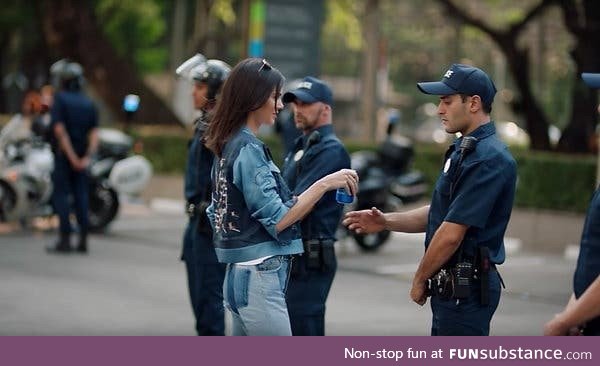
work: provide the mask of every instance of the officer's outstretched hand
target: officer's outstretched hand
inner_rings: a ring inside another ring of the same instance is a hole
[[[373,206],[370,210],[353,211],[346,213],[343,223],[345,226],[359,234],[367,234],[381,231],[385,229],[386,221],[384,214],[380,210]]]
[[[410,292],[410,296],[413,301],[418,304],[422,306],[426,303],[427,298],[426,285],[424,282],[415,282],[413,281],[412,287]]]

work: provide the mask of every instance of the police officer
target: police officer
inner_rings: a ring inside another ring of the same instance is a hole
[[[432,335],[488,335],[490,321],[499,303],[501,279],[495,267],[506,259],[503,238],[511,213],[514,197],[516,178],[516,164],[506,147],[497,137],[494,124],[489,117],[496,88],[488,75],[476,67],[454,64],[446,72],[440,82],[424,82],[416,84],[422,92],[440,96],[438,112],[446,132],[453,134],[460,132],[462,136],[455,141],[446,152],[445,161],[436,185],[430,205],[407,212],[384,214],[375,208],[348,213],[343,223],[359,233],[377,232],[384,229],[407,232],[426,232],[425,244],[426,250],[414,277],[410,295],[413,301],[422,306],[426,301],[428,283],[432,283]]]
[[[574,276],[574,291],[565,309],[545,325],[544,331],[545,335],[559,335],[580,334],[596,336],[600,336],[600,188],[597,188],[589,206],[582,234],[579,255]],[[593,88],[600,88],[600,73],[583,73],[582,77],[586,84]],[[600,104],[597,109],[600,111]]]
[[[59,239],[54,246],[46,248],[51,252],[64,253],[71,251],[70,234],[72,230],[69,218],[70,210],[69,195],[72,194],[79,231],[79,239],[75,250],[80,253],[87,253],[88,249],[87,241],[88,227],[88,176],[86,170],[90,162],[91,156],[95,153],[98,143],[97,129],[98,125],[97,111],[93,103],[82,91],[83,69],[80,64],[63,59],[52,65],[51,73],[61,88],[54,98],[54,102],[51,111],[51,129],[53,133],[53,149],[55,156],[55,166],[52,177],[54,186],[52,201],[60,222],[59,231]]]
[[[297,138],[302,135],[302,131],[297,128],[294,119],[293,104],[286,104],[283,109],[279,112],[275,121],[275,131],[280,137],[284,147],[283,156],[284,159],[294,149]],[[301,79],[294,79],[285,85],[283,93],[284,94],[288,91],[296,89],[302,81]]]
[[[178,70],[178,74],[193,81],[192,95],[194,108],[200,113],[194,124],[194,135],[189,145],[188,156],[185,174],[184,194],[187,202],[186,209],[189,219],[184,235],[181,259],[185,262],[188,280],[188,288],[196,323],[195,328],[198,335],[224,335],[224,314],[222,289],[225,267],[217,261],[212,239],[212,232],[205,211],[210,202],[211,186],[210,175],[214,154],[203,145],[203,135],[208,125],[210,110],[214,107],[219,89],[229,74],[230,68],[225,62],[213,59],[209,60],[198,54],[187,61]]]
[[[337,264],[334,250],[335,234],[341,218],[343,207],[335,201],[335,190],[325,194],[315,206],[314,210],[301,221],[302,237],[304,245],[304,254],[293,261],[290,281],[286,297],[293,335],[325,335],[325,303],[335,275]],[[305,77],[297,88],[283,95],[283,103],[292,103],[296,127],[302,131],[303,135],[296,139],[294,150],[288,154],[284,162],[283,175],[289,187],[295,195],[299,195],[319,179],[338,170],[350,167],[350,158],[344,147],[333,131],[332,120],[332,91],[326,83],[314,77]]]

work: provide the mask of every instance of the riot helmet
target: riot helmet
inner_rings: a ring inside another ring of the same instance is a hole
[[[83,68],[79,63],[71,61],[67,59],[61,59],[50,66],[50,74],[52,78],[52,84],[57,88],[63,88],[69,90],[79,90],[83,84]]]
[[[190,73],[192,78],[196,82],[206,83],[208,87],[207,95],[207,99],[214,100],[219,91],[221,86],[228,76],[231,69],[229,65],[220,60],[215,59],[211,59],[199,65],[192,69]]]
[[[206,84],[208,88],[206,98],[211,101],[214,101],[218,93],[221,86],[227,77],[231,69],[231,67],[226,63],[220,60],[212,59],[207,60],[202,54],[198,53],[179,66],[176,70],[177,75],[192,81]]]

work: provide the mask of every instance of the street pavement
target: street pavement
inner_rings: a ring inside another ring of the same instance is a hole
[[[186,218],[181,212],[179,201],[155,200],[146,205],[138,202],[124,204],[119,217],[105,234],[91,236],[89,255],[49,255],[43,248],[55,239],[55,231],[36,228],[23,230],[14,225],[0,225],[0,335],[193,335],[193,319],[188,299],[184,266],[180,260],[181,240]],[[429,335],[430,311],[428,303],[423,308],[411,302],[408,296],[412,277],[423,251],[423,234],[393,234],[389,242],[376,253],[368,254],[361,252],[351,238],[344,238],[337,245],[339,268],[327,305],[327,335]],[[519,246],[509,251],[506,263],[499,268],[507,286],[492,325],[492,335],[540,335],[544,323],[563,307],[569,297],[575,261],[564,256],[537,252],[525,252]]]

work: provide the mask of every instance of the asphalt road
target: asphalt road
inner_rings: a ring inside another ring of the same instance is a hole
[[[56,233],[38,228],[23,230],[12,225],[0,225],[0,335],[193,335],[193,319],[187,295],[184,265],[179,260],[181,241],[185,218],[177,203],[163,201],[150,205],[126,204],[118,219],[106,234],[91,236],[89,255],[48,255],[43,247],[52,242]],[[396,235],[376,254],[361,253],[351,238],[343,239],[337,246],[339,269],[328,302],[326,330],[328,335],[428,335],[430,325],[430,311],[428,303],[422,308],[409,300],[408,294],[412,276],[422,252],[423,235]],[[492,335],[540,335],[544,323],[563,307],[570,295],[574,261],[560,256],[536,252],[523,252],[512,250],[500,271],[507,285],[492,325]]]

